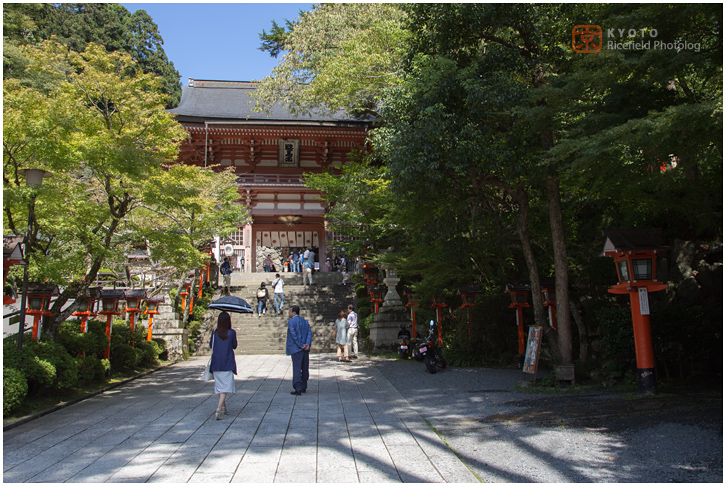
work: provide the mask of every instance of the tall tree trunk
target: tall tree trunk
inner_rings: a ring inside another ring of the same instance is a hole
[[[527,266],[530,280],[532,299],[532,303],[535,321],[535,325],[542,326],[545,330],[544,335],[547,340],[549,348],[553,354],[553,358],[556,362],[560,362],[559,353],[559,346],[556,332],[548,332],[552,329],[549,324],[543,305],[538,266],[531,247],[529,234],[527,227],[527,221],[529,209],[529,200],[523,183],[521,181],[511,193],[519,206],[517,222],[517,232],[521,242],[525,261]]]
[[[569,303],[569,289],[568,264],[566,250],[566,243],[562,218],[562,211],[560,198],[559,181],[556,176],[548,176],[546,180],[550,221],[554,254],[555,281],[556,287],[556,306],[558,321],[558,341],[561,360],[562,365],[572,365],[572,338]]]
[[[571,300],[569,304],[572,316],[577,325],[580,345],[578,361],[582,364],[587,364],[589,353],[589,337],[585,326],[575,302]]]

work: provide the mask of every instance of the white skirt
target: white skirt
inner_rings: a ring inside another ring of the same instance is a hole
[[[213,373],[215,385],[215,394],[226,393],[235,393],[234,375],[232,371],[216,371]]]

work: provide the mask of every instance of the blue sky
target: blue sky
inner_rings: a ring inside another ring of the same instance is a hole
[[[180,74],[182,86],[188,86],[188,78],[245,81],[258,80],[268,75],[279,60],[258,49],[261,44],[259,34],[264,30],[269,31],[273,20],[284,26],[284,19],[295,20],[300,10],[309,11],[313,4],[288,3],[121,3],[124,7],[132,13],[138,10],[145,10],[157,25],[164,42],[164,49],[168,57]]]

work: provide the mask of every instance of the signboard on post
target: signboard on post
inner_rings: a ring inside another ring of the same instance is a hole
[[[528,373],[534,375],[534,379],[536,382],[536,377],[539,355],[543,332],[543,328],[540,326],[531,326],[529,329],[528,338],[523,369],[523,373],[527,374]]]
[[[650,315],[649,303],[648,296],[648,291],[647,287],[639,287],[638,290],[639,295],[640,311],[640,315]]]

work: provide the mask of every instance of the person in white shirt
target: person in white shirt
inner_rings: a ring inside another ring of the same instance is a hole
[[[284,294],[283,292],[284,282],[281,278],[279,273],[277,273],[276,278],[271,284],[274,290],[274,303],[276,314],[282,314],[284,303]]]
[[[349,305],[348,308],[347,323],[348,321],[348,348],[351,353],[348,358],[357,358],[358,346],[358,341],[357,341],[359,329],[358,322],[358,317],[354,310],[353,305]]]

